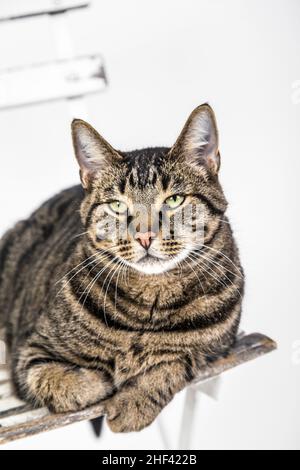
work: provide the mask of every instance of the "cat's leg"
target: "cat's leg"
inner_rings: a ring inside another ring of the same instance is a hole
[[[19,358],[13,371],[14,379],[18,392],[21,398],[31,402],[38,406],[47,406],[51,411],[58,412],[77,411],[96,403],[110,395],[113,389],[112,381],[105,371],[84,368],[75,366],[71,364],[58,361],[51,357],[47,357],[44,351],[35,351],[34,358],[27,348],[20,351]]]
[[[125,383],[116,394],[104,402],[105,410],[109,427],[115,432],[125,432],[138,431],[151,424],[160,412],[171,400],[176,393],[181,390],[194,378],[198,365],[196,366],[190,358],[184,357],[170,362],[166,362],[150,367],[148,371],[143,372]]]

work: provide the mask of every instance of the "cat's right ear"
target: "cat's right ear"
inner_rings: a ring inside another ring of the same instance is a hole
[[[93,181],[106,165],[113,161],[120,161],[121,157],[115,149],[88,123],[80,119],[74,119],[72,122],[72,136],[75,155],[80,168],[80,176],[82,185],[85,189],[89,189]]]
[[[171,150],[171,153],[176,154],[183,157],[187,163],[197,168],[200,165],[205,166],[212,174],[217,175],[220,165],[220,155],[218,147],[218,133],[215,115],[211,107],[207,103],[199,106],[192,112],[175,144]]]

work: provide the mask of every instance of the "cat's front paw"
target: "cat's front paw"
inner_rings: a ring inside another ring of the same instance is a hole
[[[90,370],[83,368],[73,370],[67,365],[55,363],[51,364],[46,364],[34,367],[28,372],[27,382],[30,394],[34,401],[42,406],[48,406],[50,410],[56,413],[61,413],[81,410],[100,401],[109,395],[112,389],[112,385],[106,381],[103,374],[99,371]]]
[[[150,400],[148,395],[137,390],[132,390],[128,391],[119,391],[112,397],[104,402],[104,407],[108,425],[112,431],[117,433],[124,432],[136,432],[141,430],[151,424],[160,412],[161,408],[152,402]]]

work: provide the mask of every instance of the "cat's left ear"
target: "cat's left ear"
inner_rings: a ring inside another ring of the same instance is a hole
[[[175,144],[171,150],[171,154],[181,156],[190,164],[198,166],[203,165],[209,169],[209,171],[215,175],[217,174],[220,166],[220,156],[218,146],[218,133],[215,115],[211,107],[207,103],[199,106],[192,112]]]
[[[106,168],[111,164],[115,165],[123,159],[118,152],[88,123],[80,119],[74,119],[72,122],[72,135],[75,154],[77,160],[80,168],[80,174],[82,185],[85,189],[90,189],[93,182],[99,175],[102,169]]]

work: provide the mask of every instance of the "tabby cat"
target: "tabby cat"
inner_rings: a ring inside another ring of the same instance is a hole
[[[217,356],[226,353],[235,340],[240,318],[244,283],[238,253],[226,214],[227,203],[218,180],[220,162],[218,135],[214,113],[209,105],[205,104],[193,110],[173,148],[150,148],[128,152],[117,151],[86,122],[77,119],[71,124],[75,154],[80,167],[81,185],[65,190],[45,203],[27,220],[21,221],[2,238],[0,246],[0,319],[9,345],[14,385],[19,396],[37,406],[47,406],[54,412],[77,411],[102,400],[109,427],[116,432],[138,431],[149,425],[174,395],[197,377],[198,372]],[[187,206],[192,207],[191,220],[176,231],[176,221]],[[136,225],[136,206],[147,208]],[[202,230],[202,242],[199,237],[198,228]]]

